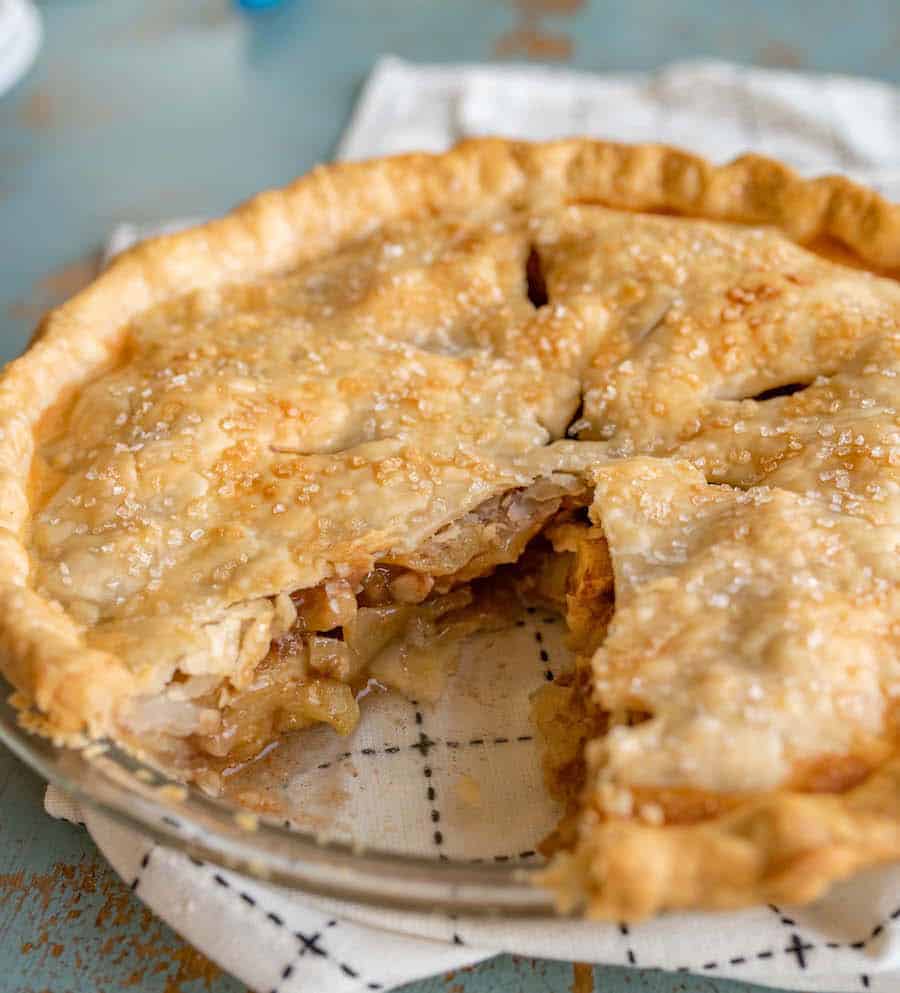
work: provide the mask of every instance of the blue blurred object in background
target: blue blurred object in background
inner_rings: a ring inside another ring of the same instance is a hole
[[[285,0],[236,0],[238,6],[246,10],[258,10],[275,7],[282,4]]]

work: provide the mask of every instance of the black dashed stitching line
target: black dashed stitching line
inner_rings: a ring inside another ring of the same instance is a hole
[[[780,907],[773,903],[767,903],[766,905],[778,919],[781,923],[786,925],[789,927],[795,927],[797,923],[789,917],[786,917],[782,912]]]
[[[297,960],[309,952],[331,962],[347,976],[352,979],[360,979],[360,972],[348,963],[335,958],[324,948],[318,944],[322,936],[322,930],[307,935],[299,931],[294,933],[294,937],[301,942],[302,947],[298,953]],[[295,973],[296,963],[290,963],[283,968],[281,975],[282,981],[286,981]],[[370,990],[383,990],[383,984],[373,981],[367,981],[364,987]],[[337,924],[337,920],[331,920],[324,927],[329,928]],[[277,987],[271,993],[278,993]]]
[[[777,905],[773,904],[767,904],[768,909],[769,909],[779,917],[780,922],[786,926],[793,927],[797,926],[795,920],[785,915]]]
[[[248,906],[259,909],[270,922],[276,926],[281,928],[285,927],[285,922],[278,914],[264,909],[253,895],[245,891],[237,889],[220,872],[214,872],[211,877],[215,883],[224,889],[232,891],[236,893],[242,902]],[[198,864],[202,866],[203,862]]]
[[[517,853],[501,853],[488,856],[484,856],[470,857],[467,861],[471,864],[481,864],[487,861],[502,862],[512,861],[518,859],[527,859],[535,857],[538,853],[534,850],[527,850]]]
[[[824,947],[830,950],[836,950],[842,948],[847,948],[855,950],[861,950],[883,933],[887,924],[900,918],[900,907],[897,907],[883,920],[873,926],[867,937],[851,942],[842,942],[828,941],[820,944],[810,943],[805,944],[803,950],[813,950],[818,947]],[[795,926],[794,920],[783,915],[780,909],[775,904],[768,904],[769,909],[778,915],[780,922],[788,926]],[[798,954],[793,942],[785,951],[791,954]],[[799,935],[795,934],[791,937],[802,941]]]
[[[541,663],[544,668],[544,681],[551,682],[555,680],[555,675],[550,664],[550,656],[543,643],[543,633],[537,629],[534,633],[534,639],[539,647],[538,655]]]
[[[776,904],[767,904],[768,908],[778,917],[781,924],[792,929],[790,944],[782,950],[787,955],[796,955],[797,967],[801,970],[805,970],[807,966],[805,953],[816,950],[816,943],[802,937],[796,929],[796,920],[786,915]]]
[[[629,942],[626,946],[626,959],[629,965],[636,965],[637,961],[635,952]],[[620,934],[624,937],[630,937],[630,927],[624,922],[619,922],[618,927]]]
[[[292,933],[302,946],[297,957],[302,957],[307,951],[333,962],[351,978],[359,978],[359,972],[347,963],[335,959],[323,948],[317,944],[321,936],[321,931],[308,935],[298,931]],[[252,895],[242,890],[237,890],[220,872],[214,872],[211,877],[220,887],[235,892],[245,904],[261,911],[267,920],[279,928],[287,929],[285,923],[281,916],[273,912],[265,910]],[[292,963],[285,966],[282,972],[282,981],[291,977],[296,966]],[[369,990],[379,990],[383,988],[383,984],[372,981],[365,984]],[[141,864],[142,869],[147,867],[153,848],[143,858]],[[331,919],[326,923],[325,928],[335,927],[338,923],[336,919]],[[203,867],[203,863],[192,858],[192,862]],[[131,888],[135,888],[140,878],[139,875]],[[278,989],[274,988],[271,993],[278,993]]]
[[[144,854],[140,861],[138,870],[134,878],[130,884],[129,888],[132,893],[136,891],[140,883],[144,873],[148,866],[152,855],[157,846],[154,843]]]
[[[285,928],[285,922],[278,914],[264,910],[253,896],[245,891],[235,889],[229,881],[220,872],[214,872],[211,877],[220,887],[235,892],[244,904],[259,909],[270,922],[280,928]],[[301,932],[294,932],[294,937],[303,944],[299,953],[301,957],[307,950],[323,958],[330,959],[328,952],[317,944],[322,932],[306,935]],[[358,978],[359,973],[346,963],[332,959],[349,977]],[[285,980],[293,974],[294,967],[291,963],[282,971],[282,979]],[[382,984],[372,982],[367,984],[367,988],[377,990],[382,988]],[[146,867],[150,857],[149,851],[141,861],[142,869]],[[332,919],[325,925],[329,928],[335,926],[338,922]],[[141,876],[139,875],[131,887],[135,889]],[[204,864],[198,860],[191,859],[198,867]],[[278,993],[277,987],[271,993]]]
[[[404,747],[416,749],[437,747],[442,745],[449,749],[455,749],[472,746],[476,747],[488,744],[499,745],[507,744],[513,742],[524,742],[533,740],[533,736],[529,735],[518,736],[513,739],[502,736],[498,736],[490,739],[478,738],[463,741],[452,739],[443,740],[439,739],[433,739],[420,733],[420,741]],[[340,762],[351,758],[355,755],[370,757],[381,755],[395,755],[403,752],[403,746],[393,744],[384,746],[380,749],[369,747],[363,748],[356,752],[346,752],[342,753],[332,760],[319,763],[315,766],[319,770],[325,770]],[[290,821],[284,825],[290,827]]]
[[[430,738],[424,730],[424,720],[422,712],[417,708],[415,712],[415,725],[420,728],[418,741],[408,746],[411,749],[419,751],[425,763],[423,770],[423,775],[427,781],[425,797],[430,806],[430,819],[433,824],[437,824],[442,820],[437,804],[437,796],[433,781],[433,772],[431,767],[428,763],[428,756],[431,749],[438,746],[439,742]],[[436,828],[432,834],[433,844],[439,848],[444,844],[444,835],[440,829]],[[439,853],[439,857],[444,858],[443,853]]]

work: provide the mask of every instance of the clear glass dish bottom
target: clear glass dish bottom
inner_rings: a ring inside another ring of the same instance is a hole
[[[357,731],[345,739],[324,726],[290,736],[228,780],[223,796],[212,798],[198,788],[179,784],[115,746],[80,751],[59,747],[22,727],[9,703],[0,704],[0,740],[38,773],[84,804],[164,844],[264,880],[315,895],[393,909],[510,916],[546,916],[553,913],[552,895],[535,883],[540,839],[552,830],[561,812],[543,786],[539,744],[529,720],[529,697],[538,686],[555,679],[570,663],[559,618],[533,610],[511,620],[508,629],[480,633],[462,644],[458,662],[424,680],[431,701],[373,689],[361,703],[363,716]]]

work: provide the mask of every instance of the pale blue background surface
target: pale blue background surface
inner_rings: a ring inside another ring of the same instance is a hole
[[[113,224],[219,212],[258,189],[287,181],[330,155],[364,75],[378,54],[389,52],[420,61],[486,60],[524,35],[509,37],[522,18],[514,0],[296,0],[275,11],[239,16],[226,0],[49,0],[41,5],[48,31],[40,60],[28,79],[0,100],[0,360],[20,352],[40,312],[74,290],[89,271],[91,258]],[[171,931],[154,921],[107,870],[83,830],[45,818],[38,779],[0,751],[0,990],[15,993],[101,993],[129,988],[145,993],[238,993],[241,985],[208,969]],[[580,67],[599,70],[651,68],[668,61],[704,55],[773,65],[863,74],[900,82],[900,3],[896,0],[789,2],[778,0],[584,2],[556,0],[557,14],[540,18],[538,41],[548,53]],[[405,993],[563,993],[572,987],[570,965],[500,957],[481,967],[410,986]],[[748,993],[752,987],[711,979],[603,968],[595,970],[595,987],[604,993]]]

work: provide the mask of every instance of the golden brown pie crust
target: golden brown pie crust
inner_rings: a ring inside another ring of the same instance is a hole
[[[690,775],[674,759],[653,783],[608,775],[606,742],[588,752],[588,781],[573,851],[558,854],[544,876],[564,908],[579,907],[596,917],[634,919],[675,907],[732,907],[760,901],[805,902],[861,867],[900,857],[900,767],[892,737],[898,634],[896,571],[884,563],[897,534],[896,408],[900,306],[900,208],[840,176],[805,181],[781,163],[750,155],[720,168],[674,148],[574,140],[541,145],[479,139],[439,156],[413,155],[317,169],[285,189],[261,194],[219,221],[139,245],[116,260],[90,287],[46,317],[29,351],[5,370],[0,387],[0,654],[21,705],[40,713],[43,730],[65,741],[100,737],[113,729],[119,707],[155,677],[115,630],[118,606],[62,590],[53,528],[78,519],[40,517],[58,496],[54,475],[34,454],[54,433],[54,420],[124,366],[136,341],[167,344],[159,321],[203,322],[208,293],[251,310],[281,303],[275,281],[306,266],[327,286],[329,257],[420,226],[460,225],[465,248],[436,262],[439,282],[402,297],[410,313],[426,317],[434,285],[465,314],[469,292],[509,294],[529,242],[547,252],[548,334],[492,346],[504,361],[530,363],[520,380],[513,369],[496,400],[505,420],[451,421],[473,447],[433,475],[427,446],[377,456],[386,486],[398,463],[434,488],[408,499],[413,545],[403,547],[401,520],[371,517],[371,533],[316,547],[324,558],[285,565],[270,589],[258,576],[216,596],[246,605],[235,623],[275,637],[287,622],[266,598],[326,581],[337,562],[365,571],[377,551],[392,547],[398,560],[446,522],[423,510],[433,492],[446,493],[455,515],[470,513],[485,499],[553,473],[575,473],[598,487],[592,514],[599,528],[623,507],[611,549],[618,586],[628,572],[637,631],[650,613],[685,619],[673,645],[704,611],[670,592],[689,577],[676,557],[662,569],[640,549],[643,507],[668,548],[687,546],[704,527],[729,554],[691,557],[710,573],[762,584],[747,537],[785,519],[812,533],[808,554],[833,554],[822,529],[835,528],[838,564],[826,593],[840,609],[869,611],[860,644],[879,648],[870,661],[882,710],[871,715],[873,740],[842,742],[835,761],[861,750],[872,759],[870,775],[840,792],[816,792],[761,769],[745,791],[740,774],[712,760],[694,778],[707,793],[728,795],[719,814],[691,823],[658,823],[659,804],[632,811],[635,794],[693,787]],[[615,617],[609,640],[592,662],[598,699],[639,710],[647,700],[622,688],[628,653]],[[412,324],[395,329],[376,293],[347,318],[367,336],[366,308],[407,342]],[[437,403],[452,387],[438,358],[423,374],[434,381],[409,402]],[[758,417],[744,404],[789,381],[814,387],[777,400]],[[690,714],[674,710],[667,718],[691,760],[698,730]],[[581,392],[585,403],[576,443],[561,440]],[[817,426],[829,420],[842,443],[823,454]],[[816,756],[784,731],[791,766]],[[706,285],[689,263],[691,238],[709,263]],[[527,321],[525,300],[495,316],[500,325]],[[146,585],[140,592],[158,620],[165,593]],[[221,477],[227,487],[245,450],[236,443]],[[752,226],[672,226],[669,216]],[[471,389],[490,396],[489,376],[479,368]],[[91,619],[93,609],[115,629],[99,637]],[[292,435],[275,454],[302,456]],[[476,334],[502,336],[486,315]],[[580,262],[585,238],[591,239],[592,270]],[[553,298],[569,300],[570,316],[553,313]],[[864,570],[870,586],[848,586],[856,569]],[[765,550],[777,559],[791,533]],[[775,228],[814,255],[757,226]],[[236,540],[220,517],[219,541]],[[841,722],[820,717],[825,737]],[[87,483],[77,500],[99,498]],[[819,610],[815,595],[799,613]],[[681,500],[686,514],[666,517]],[[63,456],[78,465],[77,445]],[[320,308],[305,318],[326,321]]]

